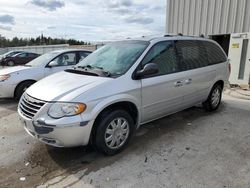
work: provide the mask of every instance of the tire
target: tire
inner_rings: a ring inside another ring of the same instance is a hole
[[[15,62],[13,61],[8,61],[7,64],[9,66],[14,66],[15,64]]]
[[[92,139],[95,139],[95,146],[98,151],[103,153],[107,155],[114,155],[120,152],[125,149],[132,137],[135,131],[135,125],[133,120],[131,116],[127,111],[118,109],[113,111],[102,114],[101,118],[97,122],[97,128],[95,133],[95,137]],[[119,128],[114,128],[117,127]]]
[[[213,111],[217,110],[221,102],[222,92],[222,86],[219,84],[217,84],[213,86],[212,90],[211,90],[207,100],[204,103],[203,101],[203,106],[206,111]]]
[[[20,99],[22,95],[26,90],[27,88],[28,90],[28,86],[29,87],[36,82],[32,81],[26,81],[22,83],[21,83],[16,87],[15,94],[15,99],[18,100]]]

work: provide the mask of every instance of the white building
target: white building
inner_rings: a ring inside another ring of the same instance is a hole
[[[250,36],[250,0],[167,0],[167,14],[166,33],[171,34],[176,34],[181,33],[184,35],[195,35],[197,36],[202,34],[215,40],[219,43],[228,55],[228,56],[231,61],[232,72],[230,78],[230,84],[236,84],[247,85],[250,81],[250,46],[249,42]]]

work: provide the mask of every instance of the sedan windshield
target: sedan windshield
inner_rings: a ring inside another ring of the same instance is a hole
[[[127,72],[127,71],[135,62],[140,56],[146,48],[148,46],[149,42],[143,41],[123,41],[119,42],[114,42],[106,45],[96,51],[88,56],[75,66],[80,67],[89,67],[101,69],[106,72],[110,73],[111,76],[121,75]]]
[[[9,52],[8,52],[2,55],[4,57],[10,57],[21,52],[17,51],[11,51]]]
[[[25,66],[36,67],[38,67],[45,64],[50,62],[52,59],[58,55],[59,55],[59,52],[51,52],[40,56],[26,64]]]

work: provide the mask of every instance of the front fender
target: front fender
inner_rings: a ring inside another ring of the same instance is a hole
[[[94,119],[96,119],[99,114],[107,107],[113,104],[121,102],[130,102],[134,104],[136,106],[138,113],[137,125],[139,125],[139,124],[141,117],[141,101],[139,100],[135,97],[131,95],[127,94],[119,94],[117,95],[111,96],[102,100],[96,104],[94,108],[92,109],[91,113],[91,117]]]

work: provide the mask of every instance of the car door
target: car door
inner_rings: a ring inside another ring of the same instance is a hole
[[[33,53],[28,53],[28,55],[25,63],[27,63],[34,59],[34,57],[35,59],[37,55]]]
[[[21,65],[26,63],[28,55],[28,53],[21,53],[15,56],[15,61],[17,65]]]
[[[215,78],[216,74],[215,70],[211,69],[211,67],[208,67],[208,58],[206,50],[203,45],[202,40],[176,40],[175,44],[179,59],[179,70],[185,74],[182,81],[183,95],[184,93],[183,100],[183,108],[187,108],[192,106],[198,103],[203,102],[206,97],[208,90],[212,83],[214,78]]]
[[[67,52],[59,55],[50,62],[48,64],[46,67],[45,74],[45,76],[47,76],[51,74],[65,70],[69,68],[71,68],[76,64],[77,60],[77,56],[76,52]]]
[[[142,122],[144,123],[157,118],[173,113],[182,109],[182,102],[184,94],[184,90],[182,86],[182,82],[186,77],[183,72],[179,72],[178,67],[178,58],[174,46],[173,41],[164,41],[156,44],[151,48],[145,57],[142,61],[141,66],[144,67],[148,63],[153,63],[157,64],[159,68],[159,72],[158,74],[147,77],[141,79],[142,89],[141,88],[142,102]]]

